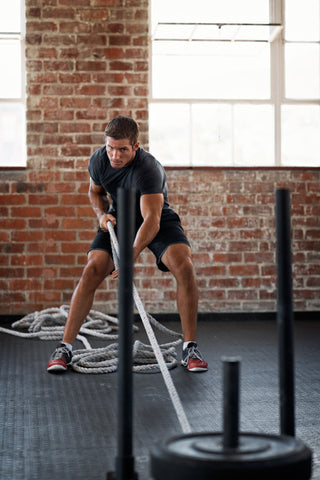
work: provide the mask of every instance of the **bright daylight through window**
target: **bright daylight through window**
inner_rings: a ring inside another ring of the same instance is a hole
[[[151,50],[152,68],[149,110],[150,116],[150,150],[166,166],[320,166],[320,0],[307,0],[303,3],[298,0],[199,0],[195,7],[194,0],[151,0]]]
[[[24,70],[24,23],[23,6],[19,0],[10,0],[9,2],[3,1],[0,2],[0,66],[1,70],[0,85],[0,166],[14,167],[26,165],[25,115],[25,93]]]

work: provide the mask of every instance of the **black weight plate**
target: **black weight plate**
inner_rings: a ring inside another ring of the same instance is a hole
[[[222,447],[223,436],[219,433],[193,433],[174,437],[155,449],[151,454],[151,472],[153,480],[236,480],[240,479],[247,480],[282,480],[286,478],[293,480],[306,480],[311,478],[312,452],[299,440],[289,436],[262,435],[251,433],[240,433],[239,438],[239,448],[225,451]]]

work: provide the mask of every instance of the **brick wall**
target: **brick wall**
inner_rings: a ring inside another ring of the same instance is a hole
[[[68,303],[86,260],[86,252],[98,224],[88,201],[88,183],[87,164],[90,154],[103,143],[103,131],[108,120],[119,113],[137,118],[141,128],[141,142],[146,147],[148,142],[148,0],[26,0],[27,28],[26,50],[27,66],[27,94],[28,168],[21,170],[1,170],[1,249],[0,268],[1,314],[20,314]],[[320,264],[320,186],[320,171],[315,169],[253,169],[171,170],[167,171],[170,203],[180,215],[193,247],[194,260],[200,288],[200,312],[273,311],[276,304],[275,269],[274,187],[290,187],[292,194],[293,257],[295,310],[319,310]],[[145,252],[136,268],[135,281],[147,309],[154,313],[176,312],[175,287],[170,274],[164,274],[155,269],[152,254]],[[110,313],[117,312],[117,282],[108,278],[96,293],[95,308]]]

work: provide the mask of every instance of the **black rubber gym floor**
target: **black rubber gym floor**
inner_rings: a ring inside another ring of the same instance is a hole
[[[107,471],[113,471],[117,446],[117,374],[86,375],[70,371],[62,375],[54,375],[46,373],[46,363],[57,342],[20,338],[0,333],[0,480],[105,480]],[[222,431],[222,355],[241,355],[241,431],[279,434],[278,355],[276,321],[238,321],[199,321],[198,340],[200,349],[209,363],[209,371],[201,374],[189,373],[180,366],[170,371],[193,431]],[[296,435],[313,450],[313,479],[320,480],[320,321],[301,320],[295,322],[295,347]],[[150,480],[149,465],[149,454],[152,447],[161,441],[182,432],[160,373],[154,374],[138,374],[134,373],[134,452],[137,472],[140,480]],[[178,322],[166,322],[166,326],[176,330],[180,328]],[[135,338],[145,340],[143,328],[140,324],[140,332],[135,334]],[[102,346],[104,342],[90,340],[91,346]],[[84,348],[79,343],[76,348]]]

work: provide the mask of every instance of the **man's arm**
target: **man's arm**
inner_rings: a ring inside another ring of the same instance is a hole
[[[139,255],[146,246],[154,239],[158,232],[160,228],[160,222],[163,204],[164,202],[163,193],[157,194],[146,194],[141,196],[140,201],[140,208],[143,219],[143,222],[140,227],[137,233],[134,241],[133,250],[133,257],[134,263]]]
[[[109,203],[106,197],[106,193],[103,187],[95,184],[90,177],[89,193],[88,194],[91,205],[98,218],[100,227],[104,231],[108,231],[107,222],[110,221],[114,226],[116,222],[116,218],[111,215],[107,214],[108,206],[109,208]]]

